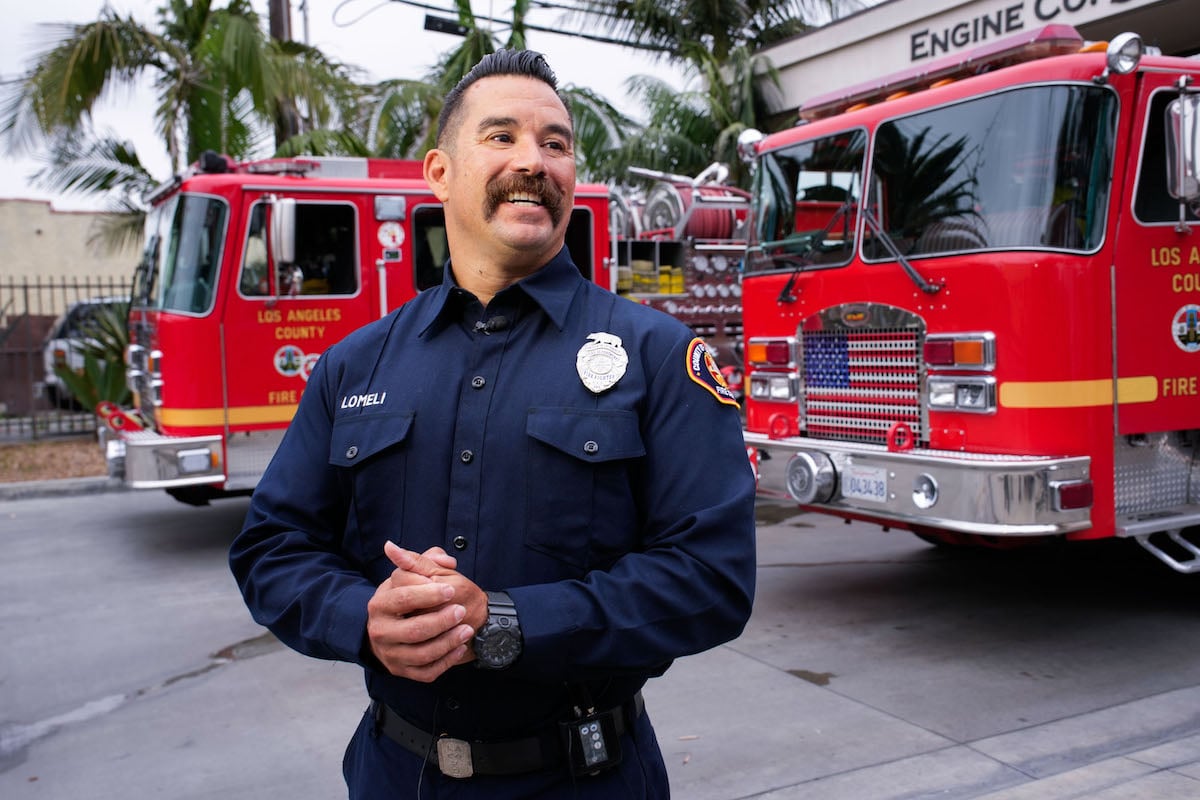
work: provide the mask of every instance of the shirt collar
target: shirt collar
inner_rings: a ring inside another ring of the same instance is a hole
[[[519,288],[541,308],[560,330],[564,328],[570,306],[583,277],[570,257],[568,249],[564,246],[554,258],[537,271],[503,290],[501,294],[511,292]],[[454,318],[466,292],[459,287],[447,262],[442,284],[429,291],[434,295],[424,309],[419,328],[423,336],[439,322],[445,323]]]

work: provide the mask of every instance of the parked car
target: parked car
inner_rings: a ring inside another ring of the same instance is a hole
[[[87,299],[73,303],[55,322],[48,334],[43,347],[44,376],[41,390],[53,406],[60,408],[79,408],[79,403],[57,373],[56,368],[65,367],[77,373],[83,373],[85,347],[100,347],[104,337],[102,319],[107,313],[123,321],[128,314],[129,296],[107,296]]]

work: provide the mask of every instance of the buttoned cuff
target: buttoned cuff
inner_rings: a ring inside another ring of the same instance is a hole
[[[325,638],[328,647],[339,659],[365,666],[378,666],[366,641],[367,607],[376,590],[373,586],[356,584],[348,587],[332,600]]]

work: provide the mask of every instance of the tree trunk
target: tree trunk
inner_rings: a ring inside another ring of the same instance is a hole
[[[275,142],[277,149],[288,139],[300,132],[300,120],[296,107],[290,98],[280,98],[279,107],[275,121]],[[269,32],[272,39],[282,42],[292,42],[291,29],[291,9],[290,0],[269,0]]]

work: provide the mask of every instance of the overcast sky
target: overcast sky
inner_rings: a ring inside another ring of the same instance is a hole
[[[308,42],[334,59],[366,69],[369,79],[420,78],[433,66],[440,55],[458,45],[455,36],[424,31],[425,9],[387,0],[310,0],[307,15],[301,11],[305,0],[292,0],[292,38],[305,41],[305,18],[308,24]],[[684,81],[679,71],[631,49],[532,30],[528,33],[528,47],[543,52],[562,83],[592,88],[629,113],[623,82],[634,74],[653,74],[681,88]],[[22,0],[5,4],[5,22],[0,28],[0,74],[6,82],[20,75],[45,42],[38,23],[57,22],[84,23],[98,18],[98,0]],[[95,118],[98,131],[112,130],[134,143],[143,162],[160,178],[169,177],[169,164],[153,128],[154,97],[147,89],[130,93],[121,91],[105,99]],[[97,200],[74,195],[56,196],[29,183],[29,177],[40,165],[29,158],[18,159],[6,154],[0,156],[0,198],[49,199],[59,210],[97,208]],[[156,27],[155,10],[163,4],[160,0],[107,0],[121,16],[130,15],[149,27]],[[473,1],[473,9],[478,17],[511,18],[511,0]],[[526,22],[552,28],[562,20],[562,11],[538,10],[531,12]],[[267,19],[267,0],[250,0],[257,11]],[[427,0],[428,5],[451,8],[449,0]],[[214,5],[223,6],[225,0],[214,0]],[[499,31],[502,42],[508,31]]]

